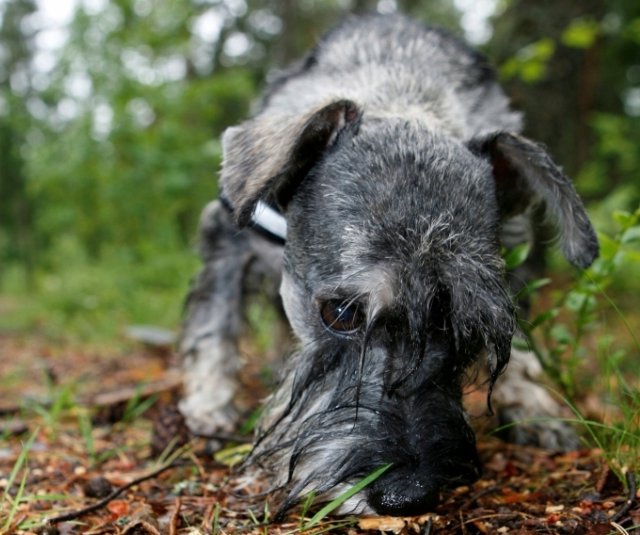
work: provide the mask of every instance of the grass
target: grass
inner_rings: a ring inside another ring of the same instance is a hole
[[[380,467],[372,472],[352,486],[341,493],[335,498],[324,506],[307,522],[302,526],[302,530],[309,530],[315,526],[332,512],[336,510],[350,498],[362,490],[367,486],[377,479],[393,465],[387,464]]]
[[[357,522],[354,517],[335,519],[330,518],[331,513],[335,511],[349,499],[379,478],[382,474],[393,465],[387,464],[375,470],[345,490],[317,511],[308,521],[307,516],[317,497],[314,492],[310,492],[303,501],[300,514],[300,522],[298,527],[284,532],[284,535],[294,535],[308,533],[319,535],[337,529],[352,527]],[[267,502],[265,502],[262,521],[259,521],[251,510],[246,511],[254,526],[258,527],[264,535],[268,534],[269,525],[271,517]],[[219,508],[216,505],[213,534],[218,532],[216,531],[219,512]]]
[[[82,410],[78,412],[78,426],[85,448],[91,466],[95,466],[98,461],[98,457],[95,446],[95,442],[93,436],[93,427],[90,416],[87,411]]]
[[[9,477],[0,504],[0,525],[2,525],[1,533],[8,533],[12,527],[15,520],[19,505],[24,499],[25,486],[28,474],[27,463],[28,454],[32,447],[39,430],[37,428],[29,437],[27,441],[23,445]],[[18,488],[14,496],[10,495],[10,490],[13,486],[21,470],[23,471]],[[4,516],[4,523],[1,522]]]
[[[32,503],[50,501],[53,507],[60,512],[67,512],[71,503],[66,496],[50,493],[42,495],[24,485],[27,478],[27,463],[28,453],[33,442],[34,433],[24,445],[12,471],[6,489],[12,488],[11,495],[8,499],[9,491],[5,490],[0,516],[0,533],[6,528],[19,524],[20,529],[29,529],[37,527],[42,521],[46,513],[34,512],[33,505],[29,506],[31,511],[27,519],[21,511],[20,505]],[[331,516],[342,503],[369,483],[388,467],[382,467],[321,508],[312,517],[308,518],[309,511],[316,501],[315,496],[310,495],[303,505],[301,517],[298,526],[282,531],[288,535],[295,535],[299,533],[312,533],[317,535],[327,532],[339,532],[353,526],[356,521],[353,517],[339,519]],[[576,418],[572,421],[583,426],[592,437],[592,442],[603,449],[605,458],[609,460],[612,467],[622,477],[631,465],[634,452],[628,449],[633,440],[637,445],[639,439],[637,435],[631,436],[631,431],[582,418],[580,412],[576,412]],[[76,425],[77,442],[88,459],[87,466],[94,472],[100,472],[104,458],[95,450],[94,431],[89,422],[81,423],[88,415],[78,412],[78,407],[67,405],[56,418],[44,418],[39,411],[32,414],[40,420],[42,427],[41,437],[51,437],[52,433],[46,428],[51,425],[59,426],[61,421],[67,426]],[[246,525],[254,527],[249,532],[256,534],[265,534],[273,532],[268,528],[269,512],[265,509],[265,516],[260,519],[248,517]],[[214,533],[218,533],[216,526],[225,525],[228,519],[220,515],[226,515],[225,509],[216,506],[212,512]],[[169,463],[177,454],[169,454],[169,449],[155,461],[159,464]],[[190,480],[185,481],[184,490],[174,492],[178,495],[185,491],[187,496],[194,491],[185,484]],[[123,425],[119,424],[113,428],[122,430],[132,424]],[[130,452],[131,445],[125,450]]]
[[[156,403],[158,399],[158,395],[152,395],[145,399],[141,396],[143,385],[138,385],[135,392],[134,396],[127,401],[122,418],[122,422],[127,423],[131,423],[143,414]]]
[[[0,331],[34,333],[39,333],[51,338],[110,345],[121,339],[124,327],[134,324],[149,324],[174,329],[179,325],[184,300],[190,280],[198,270],[199,261],[191,250],[158,251],[147,258],[135,258],[125,254],[106,254],[96,259],[87,258],[75,241],[69,240],[48,256],[56,259],[39,268],[29,279],[23,267],[16,265],[3,266],[0,281],[0,307],[5,313],[0,314]]]
[[[637,453],[640,449],[640,386],[637,382],[640,367],[633,356],[640,353],[640,342],[627,317],[606,291],[615,283],[620,284],[621,274],[631,271],[636,273],[640,272],[640,208],[635,213],[617,212],[612,217],[619,227],[613,237],[600,233],[601,255],[589,269],[580,272],[574,282],[563,287],[555,296],[555,300],[530,322],[520,324],[528,339],[528,345],[538,357],[543,367],[575,415],[574,423],[585,431],[587,442],[603,451],[604,457],[624,484],[624,471],[640,469],[640,462]],[[584,416],[575,402],[585,394],[592,391],[602,392],[601,411],[598,420]],[[630,341],[626,344],[616,344],[616,339],[608,333],[611,323]],[[546,284],[547,280],[535,282],[526,290],[533,294]],[[605,318],[612,313],[614,321],[607,325]],[[592,355],[596,356],[596,368],[588,368],[594,365]],[[635,384],[629,381],[627,376],[634,377]]]
[[[575,416],[568,420],[583,431],[586,443],[602,450],[602,456],[625,485],[625,473],[639,470],[640,432],[640,392],[637,380],[640,370],[637,360],[640,344],[634,328],[637,318],[626,316],[617,300],[629,290],[622,282],[640,271],[640,214],[639,210],[634,213],[618,213],[613,217],[618,228],[612,236],[600,234],[602,255],[591,268],[577,274],[574,281],[554,288],[549,279],[534,280],[525,291],[539,301],[540,312],[522,326],[534,351]],[[38,331],[54,338],[111,345],[120,338],[123,327],[130,324],[146,323],[172,328],[179,324],[180,308],[189,278],[197,271],[198,261],[187,251],[173,251],[151,264],[138,263],[117,254],[97,262],[83,258],[69,244],[64,264],[52,265],[50,270],[36,273],[34,290],[28,287],[20,270],[14,266],[3,270],[1,305],[12,307],[13,314],[0,314],[0,330]],[[91,467],[100,466],[114,451],[98,451],[90,414],[75,404],[75,384],[52,385],[48,382],[48,405],[33,403],[25,406],[26,413],[35,414],[44,433],[53,441],[61,421],[74,418],[78,439]],[[37,432],[33,432],[24,443],[9,477],[0,506],[0,532],[9,530],[19,518],[20,505],[31,499],[27,484],[27,458]],[[330,516],[343,503],[386,470],[388,466],[377,470],[321,508],[310,518],[306,518],[317,498],[310,494],[302,505],[300,525],[292,533],[311,531],[318,533],[351,525],[352,520],[330,520]],[[273,311],[264,312],[262,306],[249,310],[249,322],[256,327],[258,349],[270,350],[272,324],[278,321]],[[129,424],[140,417],[156,399],[141,400],[134,395],[125,410],[125,421]],[[597,391],[601,396],[600,415],[587,414],[579,408],[586,391]],[[246,454],[248,445],[221,451],[215,459],[232,465]],[[506,261],[512,267],[524,260],[527,250],[519,248],[507,254]],[[217,506],[212,513],[214,534],[221,520],[222,509]],[[38,500],[57,500],[61,497],[37,495]],[[265,524],[254,518],[252,522],[262,530]],[[1,381],[12,381],[16,378],[4,377]]]
[[[68,385],[52,386],[52,403],[28,403],[20,415],[34,430],[22,444],[9,476],[2,482],[3,492],[0,496],[0,535],[25,530],[41,529],[48,518],[67,511],[79,502],[72,485],[67,486],[63,481],[65,492],[45,492],[41,484],[47,485],[48,478],[43,479],[43,474],[50,469],[54,479],[60,480],[61,474],[68,481],[85,471],[101,472],[106,461],[122,458],[137,458],[149,443],[149,432],[147,422],[122,422],[103,427],[100,451],[96,443],[96,431],[91,420],[91,410],[78,405],[69,392]],[[180,448],[173,453],[169,451],[160,456],[156,464],[173,462],[177,457],[185,453],[185,448]],[[118,444],[104,439],[116,433],[120,436]],[[132,431],[135,424],[137,430],[134,439]],[[14,440],[7,438],[7,444]],[[105,449],[105,443],[111,445]],[[63,399],[63,403],[56,401]]]

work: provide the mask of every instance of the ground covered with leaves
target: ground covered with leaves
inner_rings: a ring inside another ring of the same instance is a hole
[[[304,513],[293,511],[281,523],[274,523],[268,506],[248,481],[238,484],[229,465],[247,451],[250,435],[218,436],[214,440],[190,436],[174,406],[181,386],[172,351],[131,346],[101,351],[70,347],[37,339],[0,336],[0,533],[180,534],[217,533],[293,534],[298,533],[386,533],[457,534],[502,533],[527,534],[544,533],[600,535],[631,532],[640,525],[634,477],[629,472],[624,484],[608,465],[601,450],[587,448],[567,454],[553,454],[544,450],[511,446],[490,435],[479,436],[479,452],[484,464],[484,475],[476,484],[443,494],[441,504],[434,513],[414,518],[369,517],[350,518],[315,515],[322,506],[311,504]],[[246,404],[256,403],[264,392],[257,369],[244,379],[253,397]]]

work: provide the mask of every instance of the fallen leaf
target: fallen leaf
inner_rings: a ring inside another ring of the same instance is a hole
[[[119,518],[128,514],[129,510],[129,503],[124,500],[113,500],[107,504],[107,510],[113,515],[114,519]]]
[[[558,513],[563,511],[564,509],[564,505],[560,504],[561,505],[547,505],[545,509],[545,513],[548,514]]]
[[[383,532],[389,531],[398,534],[406,527],[406,520],[400,517],[380,516],[382,517],[368,517],[359,519],[358,526],[363,530],[375,530]]]

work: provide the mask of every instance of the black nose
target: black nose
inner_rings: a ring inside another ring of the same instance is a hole
[[[423,514],[434,510],[439,501],[439,492],[442,486],[448,488],[471,483],[477,480],[480,475],[480,464],[474,450],[473,455],[464,459],[450,459],[436,469],[423,466],[413,466],[405,465],[396,469],[392,468],[371,484],[367,493],[367,502],[378,514],[396,516],[414,516]]]
[[[368,503],[379,515],[404,516],[413,516],[423,514],[434,509],[439,500],[439,487],[436,482],[423,477],[419,474],[404,470],[392,472],[373,483],[368,492]]]

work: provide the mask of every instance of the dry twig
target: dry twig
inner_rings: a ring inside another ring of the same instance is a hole
[[[119,487],[104,498],[93,504],[86,507],[50,518],[46,520],[46,525],[51,525],[79,518],[85,515],[96,511],[100,509],[116,498],[126,490],[145,481],[152,479],[158,476],[162,473],[168,470],[184,464],[181,460],[177,460],[154,470],[150,473],[135,479],[128,483]]]
[[[628,498],[625,502],[624,506],[612,517],[611,521],[617,523],[622,521],[626,516],[632,508],[636,502],[636,497],[637,487],[635,477],[633,471],[628,471],[625,473],[628,489]]]
[[[177,497],[175,501],[175,506],[170,519],[169,526],[169,535],[175,535],[177,534],[180,511],[182,504],[180,497]]]
[[[222,442],[234,442],[243,444],[253,442],[253,438],[254,437],[230,433],[219,432],[215,433],[193,433],[193,436],[204,439],[211,440],[216,440]]]
[[[433,519],[430,517],[427,522],[423,525],[421,530],[420,535],[431,535],[433,524]]]

